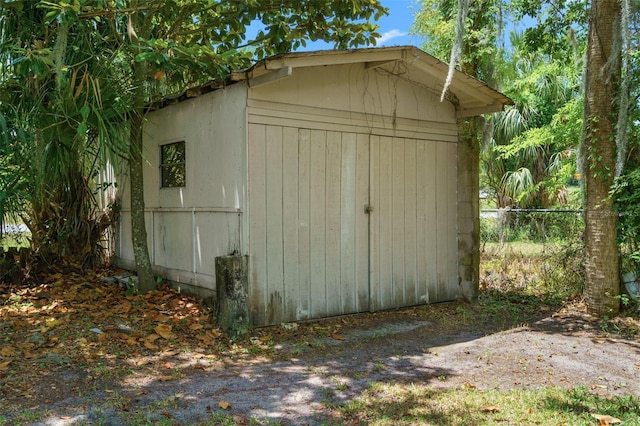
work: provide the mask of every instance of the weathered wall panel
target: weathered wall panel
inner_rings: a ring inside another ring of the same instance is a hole
[[[252,309],[252,323],[257,324],[287,321],[357,312],[368,309],[368,304],[361,295],[367,294],[368,280],[368,245],[363,243],[367,236],[368,224],[357,216],[364,216],[364,205],[368,180],[367,142],[357,135],[338,132],[256,124],[250,125],[249,168],[250,197],[249,216],[250,225],[249,248],[250,270],[250,295],[252,306],[260,306],[252,301],[265,300],[264,310]],[[253,232],[265,225],[268,232]],[[281,205],[268,207],[270,203]]]
[[[450,258],[451,248],[457,245],[456,214],[456,127],[453,117],[437,122],[450,111],[425,88],[413,87],[409,96],[398,96],[405,104],[396,99],[395,110],[384,110],[390,101],[387,93],[358,105],[353,87],[360,83],[344,84],[337,82],[335,87],[352,88],[342,94],[354,101],[348,114],[335,109],[343,107],[328,79],[305,80],[306,90],[319,96],[302,99],[284,86],[301,87],[303,82],[300,76],[249,90],[248,112],[250,127],[275,136],[253,150],[253,141],[249,137],[249,158],[262,158],[257,168],[249,166],[249,219],[252,223],[254,195],[265,190],[266,196],[257,196],[257,208],[262,211],[262,200],[282,203],[283,209],[266,210],[265,218],[255,218],[267,224],[266,235],[250,233],[249,256],[259,257],[251,264],[268,272],[255,272],[249,286],[267,302],[265,311],[252,317],[255,322],[264,319],[269,323],[399,307],[454,298],[458,280],[450,273],[457,265],[455,257]],[[355,65],[337,79],[353,79],[368,72]],[[396,111],[406,114],[390,124],[387,120]],[[295,70],[310,78],[317,70]],[[387,77],[367,75],[381,85]],[[282,247],[268,246],[276,240],[281,241]],[[364,212],[367,205],[372,207],[371,215]],[[326,88],[313,93],[315,85]],[[356,124],[350,132],[349,120]]]
[[[211,258],[226,255],[232,253],[241,253],[240,238],[240,222],[242,218],[241,213],[233,212],[214,212],[196,211],[192,214],[194,222],[193,224],[194,262],[194,272],[211,276],[215,276],[215,262],[211,262]]]
[[[418,188],[417,183],[418,179],[416,162],[417,160],[417,147],[421,142],[418,141],[414,143],[410,140],[403,140],[402,142],[405,148],[404,153],[404,174],[414,178],[406,179],[403,186],[399,190],[404,192],[405,207],[404,212],[404,266],[405,292],[403,301],[404,305],[420,303],[420,296],[417,291],[417,253],[417,218],[422,212],[418,210],[417,203],[417,195],[418,189],[423,192],[424,188]]]
[[[365,208],[370,206],[370,136],[365,134],[358,134],[356,138],[355,187],[354,206],[354,220],[355,250],[354,254],[355,272],[351,282],[358,283],[353,290],[356,295],[356,311],[361,312],[370,310],[370,286],[369,282],[371,274],[370,267],[370,260],[362,260],[361,255],[369,256],[370,238],[370,219],[369,214],[364,214]],[[343,167],[348,168],[352,167],[347,161]],[[348,197],[348,192],[342,195]]]
[[[339,111],[342,118],[347,119],[364,114],[368,126],[394,129],[406,119],[429,120],[438,123],[437,128],[445,124],[455,124],[455,111],[452,104],[439,102],[440,91],[435,89],[440,82],[434,81],[434,88],[420,86],[410,83],[411,71],[405,68],[395,70],[394,76],[380,69],[366,68],[364,63],[303,68],[296,68],[290,77],[251,90],[250,97],[254,100],[293,106],[291,113],[304,112],[306,107]],[[332,118],[324,115],[309,119],[321,122],[333,122]],[[290,118],[301,119],[299,115]]]
[[[270,324],[275,324],[283,322],[285,300],[284,279],[283,218],[283,156],[282,152],[283,142],[283,131],[282,127],[266,126],[266,168],[265,172],[266,180],[266,228],[267,274],[266,279],[269,308],[267,318]]]
[[[298,253],[298,285],[296,286],[298,298],[297,299],[296,317],[302,320],[311,318],[311,225],[310,221],[311,197],[311,131],[307,129],[300,129],[298,139],[298,161],[295,166],[297,171],[298,209],[298,215],[297,226],[292,226],[298,229],[298,239],[297,244],[293,243]],[[292,303],[296,303],[294,299],[291,299]]]
[[[144,132],[145,188],[146,218],[151,259],[158,273],[170,279],[214,290],[215,279],[214,257],[242,250],[242,223],[237,216],[245,210],[246,186],[246,86],[236,85],[179,103],[148,114]],[[182,188],[160,188],[160,145],[185,140],[186,154],[186,185]],[[120,264],[133,267],[130,226],[130,209],[128,180],[123,180],[120,186],[122,197],[122,221],[120,226],[117,252]]]
[[[451,143],[371,136],[371,203],[373,210],[371,217],[371,310],[395,308],[428,302],[451,300],[457,298],[456,256],[450,257],[457,241],[456,214],[456,145]]]
[[[437,254],[436,236],[438,228],[436,205],[434,201],[437,184],[437,172],[436,143],[421,141],[417,146],[417,185],[416,204],[418,211],[417,234],[417,253],[419,282],[417,300],[424,304],[436,300],[432,294],[437,282]]]
[[[158,212],[154,214],[153,225],[149,229],[153,234],[153,245],[151,245],[153,264],[164,267],[170,267],[181,270],[192,271],[193,263],[193,220],[191,212]]]
[[[284,311],[297,312],[300,305],[303,294],[298,278],[299,274],[299,255],[298,246],[300,226],[290,226],[299,222],[299,178],[298,174],[299,154],[298,143],[299,145],[298,129],[286,126],[283,130],[282,141],[283,145],[282,168],[282,198],[286,201],[283,206],[283,252],[284,272],[283,281],[285,307]]]
[[[268,324],[266,310],[269,303],[267,283],[267,248],[266,179],[266,126],[260,125],[250,125],[248,129],[248,136],[250,143],[248,154],[248,165],[250,185],[249,195],[250,199],[248,214],[249,222],[248,230],[249,238],[249,305],[251,321],[255,324]]]

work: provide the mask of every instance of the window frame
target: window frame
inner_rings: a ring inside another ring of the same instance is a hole
[[[183,139],[159,145],[159,179],[160,189],[168,189],[185,188],[187,183],[186,174],[186,140]],[[182,161],[164,157],[168,156],[166,150],[172,146],[178,146],[182,144],[182,148],[177,150],[177,152],[182,152]],[[178,170],[172,169],[179,166]],[[181,171],[181,175],[177,173]]]

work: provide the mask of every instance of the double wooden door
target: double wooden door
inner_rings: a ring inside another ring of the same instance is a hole
[[[260,325],[401,307],[452,299],[457,295],[456,147],[455,143],[251,123],[249,130],[248,176],[249,303],[253,325]]]

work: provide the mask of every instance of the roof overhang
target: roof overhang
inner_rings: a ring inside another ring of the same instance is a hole
[[[250,87],[254,87],[289,76],[297,68],[363,63],[366,69],[376,68],[393,73],[399,61],[405,64],[408,72],[403,75],[413,83],[427,87],[436,92],[441,93],[449,70],[449,65],[413,46],[398,46],[394,47],[371,48],[347,50],[328,50],[308,52],[298,52],[278,55],[262,60],[246,71],[232,73],[231,81],[247,80]],[[451,83],[444,98],[456,106],[458,118],[463,118],[501,111],[505,105],[512,105],[513,101],[503,94],[491,88],[482,81],[456,70]]]

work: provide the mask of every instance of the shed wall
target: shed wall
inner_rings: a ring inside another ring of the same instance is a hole
[[[215,290],[215,257],[242,250],[242,215],[245,210],[246,183],[246,85],[238,84],[179,103],[148,114],[144,129],[145,187],[146,218],[151,260],[157,271],[170,280]],[[160,145],[185,140],[186,156],[186,185],[182,188],[160,188]],[[123,207],[118,242],[118,255],[121,265],[130,266],[134,261],[131,245],[129,192],[127,180],[121,190]]]
[[[257,107],[259,101],[283,105],[279,108],[290,117],[296,117],[296,113],[303,113],[310,108],[316,113],[322,111],[315,120],[363,126],[368,129],[378,128],[390,130],[419,131],[427,129],[432,132],[440,127],[439,124],[456,124],[456,114],[454,106],[449,101],[439,102],[438,82],[434,78],[432,87],[411,83],[412,71],[401,62],[396,62],[392,72],[382,68],[368,67],[363,63],[293,69],[292,76],[250,90],[249,97]],[[407,119],[425,121],[429,123],[419,123],[407,121]]]
[[[448,103],[441,103],[430,88],[409,84],[400,70],[394,75],[358,64],[295,70],[291,77],[249,90],[248,111],[249,128],[248,157],[249,196],[248,213],[249,290],[252,323],[257,325],[390,308],[454,299],[459,295],[457,273],[456,157],[457,131],[454,108]],[[372,205],[372,214],[365,213],[365,205]]]

